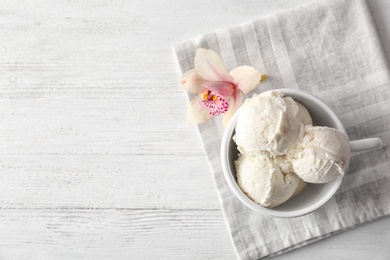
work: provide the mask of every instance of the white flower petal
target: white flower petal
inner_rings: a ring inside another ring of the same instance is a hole
[[[223,81],[232,82],[233,80],[229,74],[221,58],[215,51],[209,49],[199,48],[196,53],[194,62],[195,64],[195,68],[201,76],[205,79],[209,81]]]
[[[208,81],[204,80],[195,69],[191,69],[191,70],[186,71],[182,76],[180,80],[180,86],[185,90],[192,93],[197,94],[203,91],[204,87],[200,86],[204,83]]]
[[[223,116],[223,126],[226,128],[229,122],[237,110],[239,109],[243,102],[243,97],[242,93],[238,90],[237,89],[234,99],[233,97],[229,99],[229,105],[230,105],[229,109]]]
[[[241,66],[234,69],[229,73],[233,77],[234,81],[237,85],[238,89],[239,89],[245,94],[246,94],[252,90],[257,87],[262,79],[262,75],[259,71],[254,68],[250,66]]]

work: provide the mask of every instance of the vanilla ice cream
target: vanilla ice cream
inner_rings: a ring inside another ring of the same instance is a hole
[[[349,164],[350,154],[349,140],[347,136],[339,130],[332,128],[316,126],[305,126],[305,134],[299,148],[291,153],[291,162],[294,172],[302,179],[307,182],[314,183],[325,183],[330,181],[339,176],[344,175]]]
[[[255,202],[265,207],[275,207],[286,201],[291,197],[299,194],[304,190],[308,183],[323,183],[328,182],[339,176],[344,175],[349,164],[350,150],[348,136],[336,129],[326,127],[312,126],[313,122],[308,110],[301,104],[289,97],[284,97],[281,91],[268,91],[246,100],[240,110],[235,129],[236,133],[233,138],[241,154],[236,162],[237,183],[243,192]]]
[[[237,182],[242,191],[250,198],[257,203],[265,207],[273,208],[287,201],[294,193],[297,189],[299,182],[299,177],[292,173],[284,174],[276,162],[266,153],[261,152],[257,154],[240,155],[236,163]]]
[[[288,160],[286,156],[278,156],[274,158],[273,157],[274,162],[278,165],[284,175],[291,174],[295,174],[292,166],[290,160]],[[296,196],[298,195],[306,188],[307,184],[306,182],[299,178],[299,182],[296,189],[293,194],[292,196]]]
[[[243,154],[258,153],[262,151],[267,151],[273,156],[286,154],[289,148],[300,140],[304,133],[304,121],[310,123],[311,119],[309,114],[305,108],[301,105],[299,106],[291,97],[283,97],[283,93],[279,91],[268,91],[259,95],[255,95],[251,98],[246,100],[240,110],[240,113],[235,130],[236,134],[233,138],[237,145],[239,151]]]
[[[304,125],[313,125],[312,119],[308,111],[303,105],[296,101],[295,101],[298,106],[299,110],[297,115],[297,119],[302,122],[303,122]]]
[[[303,192],[304,189],[306,188],[307,184],[306,182],[299,178],[299,182],[297,187],[292,196],[293,197],[298,195]]]

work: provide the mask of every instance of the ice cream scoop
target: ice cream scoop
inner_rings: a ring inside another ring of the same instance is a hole
[[[293,194],[292,197],[296,196],[303,192],[303,190],[307,187],[307,183],[303,181],[303,180],[299,178],[299,182],[296,189]]]
[[[303,135],[304,120],[307,122],[311,122],[310,116],[306,109],[299,107],[297,103],[290,97],[283,97],[283,93],[279,91],[268,91],[259,95],[255,95],[251,98],[246,100],[240,110],[240,116],[237,121],[236,129],[236,134],[234,138],[239,150],[242,154],[257,153],[263,151],[267,151],[273,156],[286,154],[290,146],[294,145]]]
[[[304,125],[313,125],[313,122],[311,117],[307,109],[301,104],[299,102],[295,101],[299,109],[298,111],[297,118],[299,121],[303,122]]]
[[[305,134],[299,148],[293,151],[291,155],[291,162],[294,172],[302,179],[306,182],[313,183],[325,183],[332,180],[338,176],[343,175],[348,167],[350,158],[350,152],[349,139],[345,134],[338,130],[333,128],[316,126],[305,126]]]
[[[295,174],[291,173],[284,174],[276,162],[266,153],[260,153],[258,154],[240,155],[236,162],[237,182],[242,191],[250,198],[257,203],[265,207],[273,208],[285,202],[293,195],[297,188],[299,183],[299,179]]]

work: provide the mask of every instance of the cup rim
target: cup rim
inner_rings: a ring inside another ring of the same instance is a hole
[[[318,209],[327,203],[335,194],[340,187],[346,175],[340,176],[332,181],[335,182],[326,195],[319,200],[305,208],[289,211],[279,211],[272,208],[266,208],[256,203],[244,194],[238,185],[234,177],[234,175],[230,166],[229,155],[230,145],[232,142],[235,146],[235,141],[231,142],[235,128],[239,115],[241,109],[239,109],[233,116],[227,126],[222,137],[221,150],[221,161],[222,169],[226,182],[227,180],[228,185],[236,197],[246,206],[254,211],[263,215],[284,218],[289,218],[302,216],[310,213]],[[304,91],[294,89],[283,88],[271,90],[269,91],[279,91],[283,93],[285,97],[296,94],[306,99],[313,101],[330,115],[336,123],[336,128],[346,134],[346,132],[340,120],[334,111],[323,101],[317,97]]]

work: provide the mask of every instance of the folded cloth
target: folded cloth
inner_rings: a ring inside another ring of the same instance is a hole
[[[220,163],[220,145],[223,132],[222,119],[218,117],[198,126],[199,131],[210,166],[212,170],[227,224],[238,255],[241,259],[258,259],[295,249],[336,233],[388,215],[390,211],[390,90],[388,69],[366,2],[361,0],[325,0],[272,15],[238,26],[209,33],[174,47],[182,73],[193,67],[195,51],[200,47],[212,49],[221,55],[228,70],[241,65],[251,65],[270,77],[249,95],[277,88],[294,88],[304,90],[317,96],[329,104],[339,116],[351,140],[372,137],[380,137],[384,143],[382,149],[353,156],[347,176],[336,196],[324,206],[313,213],[297,218],[285,219],[262,216],[245,207],[232,193],[224,179]]]

